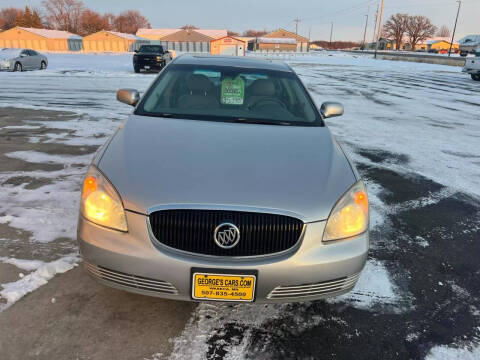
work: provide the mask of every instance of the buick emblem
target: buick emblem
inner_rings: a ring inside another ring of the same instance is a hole
[[[229,249],[235,247],[238,243],[240,239],[240,232],[238,228],[234,224],[228,223],[223,223],[215,228],[214,235],[214,240],[218,246],[224,249]]]

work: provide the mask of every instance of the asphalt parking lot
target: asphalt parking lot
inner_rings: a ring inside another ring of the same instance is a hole
[[[339,299],[284,305],[233,305],[169,301],[131,294],[98,285],[85,274],[77,254],[75,231],[81,177],[95,151],[127,116],[131,109],[114,101],[115,89],[122,87],[133,87],[144,91],[155,75],[134,75],[127,56],[109,57],[109,67],[82,57],[72,66],[72,56],[50,60],[52,67],[44,73],[0,74],[0,282],[0,347],[3,359],[238,359],[480,359],[480,160],[480,112],[479,85],[453,67],[372,60],[351,55],[339,54],[333,57],[321,56],[296,59],[291,63],[317,101],[338,100],[346,105],[346,115],[327,124],[350,154],[367,183],[372,207],[370,256],[363,277],[353,292]]]

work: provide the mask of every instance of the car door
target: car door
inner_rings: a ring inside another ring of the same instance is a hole
[[[26,50],[22,50],[20,54],[20,61],[22,65],[23,70],[29,70],[32,68],[32,64],[31,57],[29,51],[25,49]]]
[[[28,50],[28,51],[30,55],[31,69],[40,69],[41,65],[41,58],[37,52],[33,50]]]

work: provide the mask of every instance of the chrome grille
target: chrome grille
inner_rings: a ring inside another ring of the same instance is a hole
[[[163,210],[152,213],[149,217],[152,231],[157,241],[172,248],[192,253],[219,256],[254,256],[278,253],[292,248],[299,240],[305,224],[299,219],[287,216],[274,214],[220,210],[176,210]],[[240,240],[235,247],[227,249],[220,248],[214,241],[214,229],[222,223],[232,223],[240,230]]]
[[[353,288],[358,280],[360,274],[355,274],[350,276],[338,279],[316,283],[303,285],[291,286],[279,286],[272,290],[267,297],[269,299],[280,299],[297,298],[323,295]]]
[[[124,286],[132,288],[155,292],[177,295],[179,291],[170,283],[165,281],[152,279],[107,269],[103,267],[91,264],[85,261],[84,260],[84,265],[87,271],[94,277],[98,278]]]

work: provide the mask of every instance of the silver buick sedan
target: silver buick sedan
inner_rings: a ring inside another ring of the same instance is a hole
[[[37,52],[37,51],[28,49],[2,48],[0,51],[0,70],[20,71],[31,70],[43,70],[47,68],[48,64],[48,60],[46,56]]]
[[[131,292],[173,299],[198,301],[271,302],[303,301],[335,296],[348,292],[354,287],[365,264],[369,247],[369,207],[366,189],[355,168],[324,123],[324,119],[344,114],[339,103],[325,102],[318,111],[304,84],[287,64],[247,58],[184,55],[176,59],[165,68],[142,97],[133,89],[122,89],[117,92],[117,100],[136,107],[133,114],[98,151],[84,178],[78,229],[78,239],[86,271],[101,283]]]

